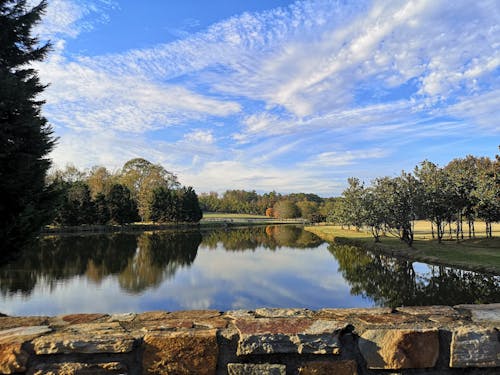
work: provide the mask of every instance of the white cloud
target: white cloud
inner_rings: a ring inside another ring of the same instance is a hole
[[[301,164],[304,166],[309,167],[313,166],[326,168],[331,167],[346,166],[355,164],[361,161],[382,158],[387,156],[388,152],[381,149],[367,149],[363,150],[330,151],[321,153],[309,160]]]
[[[215,191],[222,192],[228,189],[254,189],[258,191],[268,192],[275,190],[286,193],[287,192],[313,191],[324,195],[329,194],[333,191],[339,191],[341,184],[330,176],[319,174],[315,171],[309,171],[299,168],[290,167],[286,168],[282,168],[259,164],[248,161],[215,161],[208,162],[195,169],[189,169],[185,170],[180,173],[181,180],[188,185],[194,186],[199,191]]]
[[[215,141],[212,131],[208,130],[203,130],[199,129],[189,133],[185,134],[184,137],[186,141],[191,142],[195,144],[213,144]]]
[[[112,0],[88,0],[84,1],[64,0],[49,0],[45,13],[43,17],[43,22],[36,27],[34,31],[43,38],[52,39],[66,37],[75,38],[82,32],[92,30],[97,23],[105,22],[108,18],[106,11],[117,7],[116,2]],[[32,7],[40,2],[35,0],[29,0]],[[90,20],[89,16],[93,17]]]
[[[75,163],[117,165],[137,154],[166,164],[199,191],[254,187],[259,190],[338,192],[338,183],[323,167],[355,166],[358,159],[370,166],[370,159],[380,160],[386,155],[396,155],[397,151],[416,140],[481,133],[495,128],[498,117],[500,81],[500,6],[496,0],[472,1],[365,1],[348,3],[334,0],[297,1],[288,7],[258,13],[238,15],[171,43],[104,56],[70,56],[63,40],[56,40],[55,51],[47,62],[38,65],[42,79],[52,85],[45,91],[45,113],[61,136],[61,145],[53,153],[57,162],[67,160]],[[96,24],[91,12],[98,14],[97,23],[106,19],[104,10],[115,5],[111,2],[95,0],[83,3],[66,0],[52,0],[44,32],[71,39]],[[154,133],[176,124],[175,131],[164,140],[154,139]],[[377,167],[365,173],[377,173]],[[426,152],[417,148],[416,155]]]
[[[226,116],[240,111],[240,106],[237,102],[223,101],[199,94],[179,85],[167,84],[152,81],[142,76],[121,76],[93,68],[77,62],[70,62],[59,54],[55,54],[46,62],[37,65],[43,81],[50,83],[44,94],[47,104],[45,108],[48,117],[55,125],[76,129],[112,129],[133,132],[141,132],[165,127],[192,119],[199,119],[209,116]]]
[[[500,116],[500,89],[498,89],[493,91],[478,95],[460,98],[456,104],[452,105],[447,109],[447,113],[457,118],[465,119],[489,130],[500,132],[499,120]]]

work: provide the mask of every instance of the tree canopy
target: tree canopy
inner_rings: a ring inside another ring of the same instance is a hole
[[[380,241],[380,232],[391,232],[411,246],[413,239],[412,222],[417,219],[427,219],[431,221],[434,235],[434,230],[439,243],[443,237],[446,224],[451,234],[451,224],[455,222],[455,236],[457,240],[464,238],[462,220],[467,219],[469,227],[469,239],[475,235],[474,221],[481,218],[486,224],[486,236],[492,237],[491,223],[500,221],[500,184],[499,179],[500,155],[493,161],[488,158],[468,155],[465,159],[455,159],[443,168],[427,160],[416,166],[413,173],[402,172],[398,177],[381,177],[374,180],[371,186],[366,187],[357,178],[350,178],[348,182],[349,186],[344,190],[342,199],[335,201],[327,217],[341,225],[364,226],[371,228],[375,241]]]

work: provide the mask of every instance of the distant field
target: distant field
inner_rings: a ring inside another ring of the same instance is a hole
[[[314,226],[304,228],[329,241],[333,241],[337,238],[345,238],[353,241],[368,249],[378,249],[418,260],[460,266],[479,269],[485,269],[500,274],[500,224],[493,224],[493,238],[485,238],[485,223],[475,223],[476,233],[476,239],[468,239],[468,230],[464,225],[464,240],[457,243],[454,239],[449,239],[447,233],[441,245],[436,240],[432,240],[430,222],[420,221],[415,223],[415,239],[412,249],[397,238],[392,236],[381,237],[381,244],[375,244],[372,236],[369,232],[343,229],[339,226]]]
[[[431,230],[431,225],[430,221],[420,220],[415,222],[414,230],[415,232],[415,238],[424,239],[432,239]],[[474,225],[476,237],[485,237],[485,223],[481,221],[476,221]],[[492,233],[493,237],[500,237],[500,223],[494,223],[492,226]],[[463,224],[464,240],[468,235],[468,225],[466,221],[464,221]],[[445,230],[445,234],[444,238],[449,237],[449,226],[446,226]],[[452,235],[455,236],[454,232],[456,228],[455,223],[452,223],[451,230],[452,228]]]
[[[203,218],[206,219],[232,219],[230,218],[237,219],[270,219],[264,215],[241,214],[229,213],[206,212],[205,212],[203,214]]]

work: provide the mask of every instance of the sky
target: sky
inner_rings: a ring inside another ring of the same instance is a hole
[[[54,49],[44,62],[35,63],[43,82],[48,84],[43,112],[59,140],[51,156],[57,169],[71,163],[82,169],[101,164],[115,171],[131,158],[142,157],[176,174],[182,184],[193,186],[198,193],[230,189],[315,193],[323,197],[340,195],[348,177],[355,176],[368,183],[378,176],[394,176],[426,159],[443,166],[453,159],[470,155],[494,157],[500,144],[500,6],[499,0],[334,1],[330,0],[287,1],[283,0],[150,0],[146,1],[94,0],[48,0],[47,12],[35,31],[41,40],[51,40]]]

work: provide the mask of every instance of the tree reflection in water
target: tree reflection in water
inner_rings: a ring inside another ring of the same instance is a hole
[[[441,266],[429,266],[429,271],[424,274],[416,274],[412,262],[367,252],[355,246],[330,244],[329,250],[339,262],[339,270],[351,287],[351,294],[364,296],[373,299],[377,305],[393,307],[400,306],[427,305],[452,305],[464,303],[490,303],[500,301],[500,277],[488,275]]]
[[[140,293],[146,289],[159,286],[163,281],[172,278],[180,267],[188,267],[194,262],[199,247],[202,242],[202,234],[198,231],[160,231],[137,234],[124,233],[105,235],[51,236],[42,238],[39,243],[27,250],[17,259],[0,267],[0,290],[3,295],[18,293],[29,295],[38,283],[52,290],[59,284],[76,276],[84,276],[89,280],[98,285],[111,275],[117,278],[121,289],[132,294]],[[215,248],[220,242],[226,250],[233,251],[254,250],[258,247],[272,250],[286,246],[299,248],[316,247],[323,243],[319,238],[299,227],[289,226],[270,226],[266,227],[250,227],[234,230],[221,230],[209,231],[203,234],[203,245],[209,248]]]
[[[219,244],[227,251],[240,251],[255,250],[258,248],[263,248],[271,250],[275,250],[281,247],[308,248],[315,248],[325,242],[312,233],[304,230],[300,227],[285,225],[283,226],[270,226],[246,227],[235,230],[215,230],[204,235],[202,245],[215,250]]]
[[[0,268],[0,290],[3,295],[18,293],[29,295],[35,286],[41,282],[52,290],[58,283],[76,276],[85,276],[98,285],[107,277],[111,275],[117,276],[121,287],[131,293],[138,293],[147,288],[159,285],[163,279],[172,277],[179,267],[190,265],[194,260],[202,237],[199,232],[182,232],[166,231],[156,233],[128,234],[124,233],[108,235],[62,236],[44,237],[37,245],[23,252],[22,256]]]
[[[287,250],[314,249],[324,242],[313,234],[295,226],[263,226],[227,230],[185,231],[162,231],[137,234],[126,233],[105,235],[53,236],[44,238],[35,246],[26,251],[16,260],[0,266],[0,293],[4,296],[19,294],[29,296],[35,288],[48,288],[51,292],[58,286],[79,277],[99,285],[112,278],[118,282],[119,288],[129,294],[142,294],[146,289],[159,287],[163,281],[173,278],[179,269],[191,267],[201,246],[208,251],[216,248],[219,252],[215,258],[223,262],[220,251],[246,251],[267,250],[276,251],[281,248]],[[446,267],[429,266],[426,272],[416,272],[414,265],[410,262],[379,255],[372,254],[355,247],[343,245],[329,245],[329,251],[339,263],[339,270],[352,294],[366,297],[382,306],[422,305],[500,302],[500,278]],[[332,268],[316,275],[305,295],[319,293],[315,288],[321,284],[321,278],[327,278],[337,270]],[[275,280],[288,278],[287,273],[300,273],[300,267],[294,271],[284,268],[282,264],[276,264],[276,274],[270,273]],[[253,264],[259,260],[251,257],[237,257],[243,270],[247,260]],[[295,281],[294,275],[288,276]]]
[[[120,286],[125,290],[132,293],[138,293],[148,288],[159,286],[162,281],[173,277],[179,268],[191,265],[195,260],[202,237],[199,232],[158,232],[156,233],[145,233],[139,236],[137,250],[133,257],[129,258],[127,265],[118,276]]]

